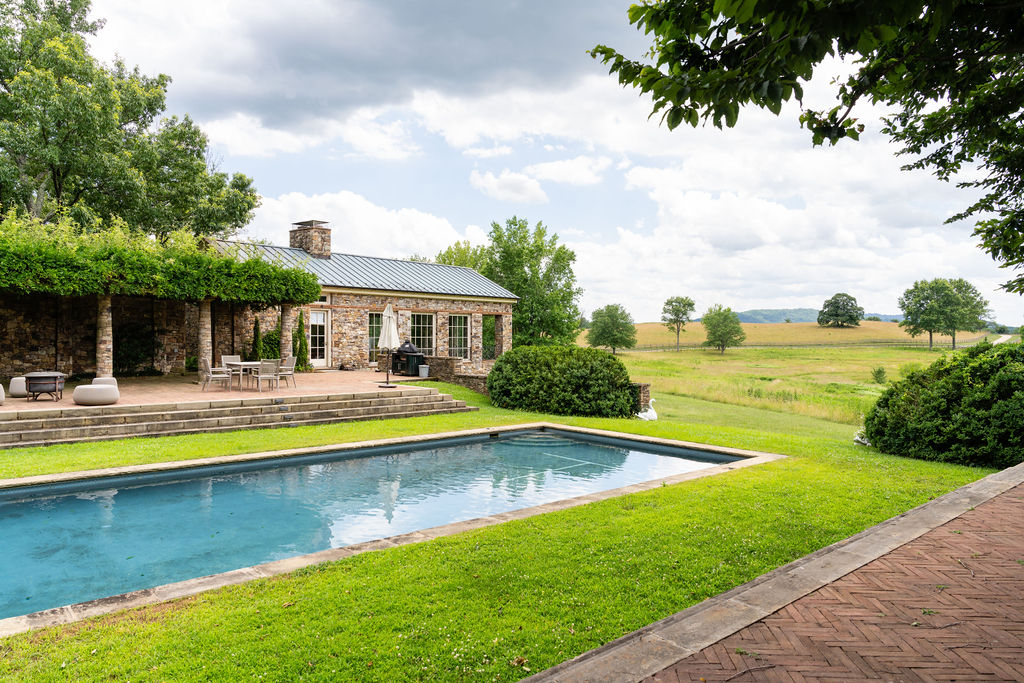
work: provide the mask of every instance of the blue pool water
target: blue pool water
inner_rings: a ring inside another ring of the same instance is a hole
[[[0,493],[0,618],[23,614],[463,520],[499,513],[705,468],[735,459],[703,452],[655,447],[625,441],[534,431],[455,439],[410,446],[308,455],[281,461],[228,465]]]

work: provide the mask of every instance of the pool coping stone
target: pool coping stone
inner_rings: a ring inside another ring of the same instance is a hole
[[[362,553],[426,541],[595,502],[783,459],[784,455],[546,422],[533,422],[504,426],[273,451],[43,475],[0,480],[0,490],[175,470],[207,466],[264,460],[334,451],[415,443],[442,439],[541,429],[578,433],[735,456],[741,459],[703,469],[483,517],[466,520],[266,563],[28,614],[0,619],[0,638],[36,629],[72,623],[93,617],[195,595],[211,590],[288,573],[314,565],[338,560]]]
[[[863,531],[778,568],[744,584],[525,679],[533,683],[563,683],[593,681],[626,683],[641,681],[772,614],[788,604],[821,588],[1024,482],[1024,462],[973,482]]]

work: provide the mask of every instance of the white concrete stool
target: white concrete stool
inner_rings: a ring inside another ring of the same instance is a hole
[[[92,384],[90,385],[81,385],[75,388],[73,395],[73,402],[79,405],[92,406],[98,406],[114,404],[119,400],[119,392],[117,387],[109,384]]]
[[[13,398],[26,398],[27,396],[26,381],[24,376],[17,377],[13,377],[10,381],[9,390],[9,395]]]
[[[111,385],[117,387],[118,385],[116,378],[112,377],[95,377],[92,381],[92,385]]]

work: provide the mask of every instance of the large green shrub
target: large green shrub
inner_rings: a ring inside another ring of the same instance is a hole
[[[487,379],[488,392],[494,405],[506,408],[564,415],[624,417],[634,414],[634,405],[628,373],[622,362],[603,350],[577,347],[544,347],[522,346],[506,352],[498,358]]]
[[[1024,462],[1024,346],[1017,344],[989,345],[984,343],[967,350],[945,356],[923,370],[913,372],[886,390],[869,412],[865,421],[866,434],[871,443],[883,452],[930,460],[1003,468]]]

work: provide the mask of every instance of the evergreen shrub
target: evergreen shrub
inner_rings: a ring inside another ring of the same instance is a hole
[[[506,352],[498,358],[488,377],[487,386],[493,404],[504,408],[564,415],[610,417],[628,417],[634,413],[633,392],[627,370],[620,360],[605,351],[593,348],[520,346]]]
[[[886,390],[865,417],[865,433],[870,442],[882,452],[917,458],[969,465],[1005,468],[1024,461],[1024,369],[1024,347],[1020,344],[993,345],[982,343],[972,348],[942,357],[926,369],[913,372]]]

